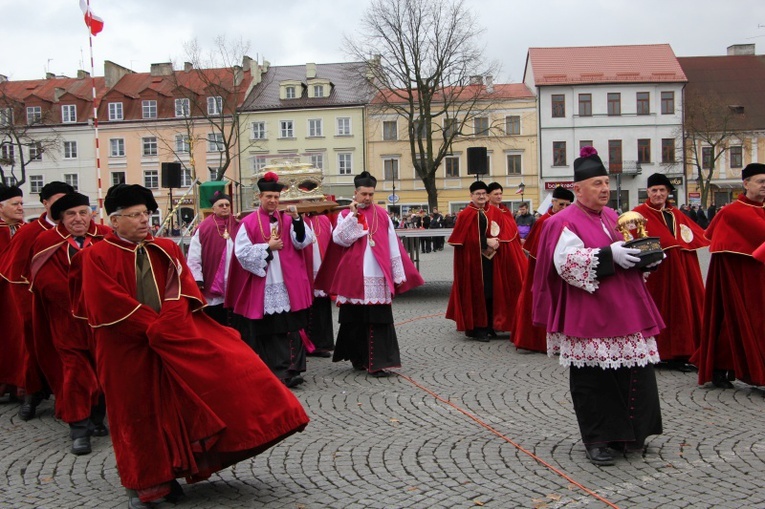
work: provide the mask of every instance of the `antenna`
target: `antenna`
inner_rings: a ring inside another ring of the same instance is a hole
[[[46,70],[45,68],[46,73],[50,72],[50,62],[54,59],[52,58],[48,58],[47,61],[46,66]]]

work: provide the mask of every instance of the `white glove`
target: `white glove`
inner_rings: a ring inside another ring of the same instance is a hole
[[[641,259],[633,255],[640,253],[640,249],[624,247],[624,241],[618,241],[611,244],[610,246],[614,263],[618,264],[621,268],[628,269],[634,267]]]

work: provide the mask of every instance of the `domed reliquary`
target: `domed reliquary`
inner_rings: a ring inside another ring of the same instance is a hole
[[[313,166],[309,163],[304,163],[290,159],[274,160],[262,169],[252,177],[252,186],[257,189],[257,181],[270,171],[278,175],[280,183],[286,186],[280,194],[280,209],[285,209],[287,205],[296,205],[299,213],[308,213],[312,212],[319,213],[335,210],[339,205],[334,201],[327,200],[322,188],[323,177],[322,170]]]

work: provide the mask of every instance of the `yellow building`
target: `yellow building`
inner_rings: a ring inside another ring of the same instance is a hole
[[[504,200],[510,207],[525,200],[535,209],[543,195],[538,186],[537,114],[534,94],[523,84],[488,84],[486,88],[491,103],[481,108],[482,113],[471,119],[451,147],[451,153],[445,157],[436,174],[436,184],[438,191],[438,207],[440,212],[457,212],[469,202],[469,186],[477,177],[468,173],[468,147],[486,147],[488,173],[479,177],[482,181],[500,183],[504,188]],[[414,209],[427,208],[428,200],[423,181],[416,175],[409,147],[406,118],[371,105],[367,115],[367,168],[378,180],[376,200],[398,214],[404,214]],[[522,183],[524,188],[523,195],[516,193]],[[440,132],[446,126],[436,126]]]
[[[353,193],[353,176],[363,170],[365,161],[364,126],[365,107],[370,93],[356,82],[359,63],[313,64],[286,66],[271,66],[265,61],[261,72],[254,75],[252,89],[243,104],[239,117],[242,164],[240,181],[251,189],[252,195],[247,202],[253,202],[257,193],[253,176],[266,166],[284,159],[308,163],[322,170],[324,192],[338,199],[350,199]]]

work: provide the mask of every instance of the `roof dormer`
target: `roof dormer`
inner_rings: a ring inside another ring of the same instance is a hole
[[[304,83],[298,80],[285,80],[280,82],[280,99],[283,100],[298,99],[302,97],[303,91],[306,86]]]

